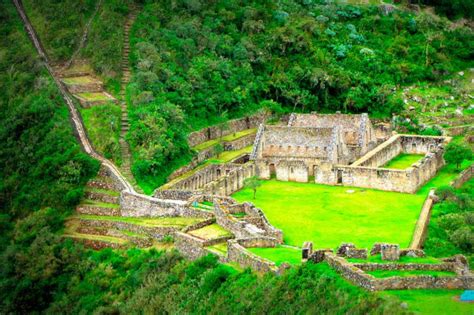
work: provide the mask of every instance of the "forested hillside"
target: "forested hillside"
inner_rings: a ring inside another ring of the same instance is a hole
[[[417,82],[431,82],[442,79],[445,75],[471,66],[474,47],[473,33],[466,28],[452,27],[447,19],[440,19],[428,14],[416,14],[403,8],[386,14],[377,6],[320,5],[318,1],[246,1],[175,1],[156,1],[145,6],[134,27],[133,38],[133,60],[136,72],[129,90],[131,127],[130,142],[135,159],[134,173],[144,185],[156,187],[162,184],[171,171],[189,161],[191,154],[185,140],[188,131],[268,107],[274,110],[331,112],[338,111],[355,113],[367,112],[376,117],[387,117],[402,110],[404,105],[401,98],[392,96],[395,89]]]
[[[66,108],[53,82],[31,44],[12,4],[3,0],[0,4],[1,64],[0,88],[3,92],[0,98],[1,141],[0,160],[1,241],[0,246],[0,313],[26,313],[30,312],[69,313],[87,312],[136,313],[140,311],[197,312],[226,310],[232,312],[264,311],[271,306],[282,312],[288,309],[338,311],[343,306],[347,312],[365,313],[371,310],[397,310],[398,306],[347,284],[325,266],[308,265],[294,270],[284,277],[267,276],[263,278],[249,272],[238,272],[231,268],[218,264],[214,258],[209,257],[193,263],[185,261],[175,253],[137,250],[93,252],[60,237],[64,219],[80,198],[85,182],[97,172],[98,164],[83,153],[74,137]],[[254,304],[245,303],[256,298],[260,301]]]

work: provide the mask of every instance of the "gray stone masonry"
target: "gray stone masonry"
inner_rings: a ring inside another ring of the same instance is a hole
[[[382,244],[381,247],[381,259],[383,260],[398,261],[400,258],[400,248],[398,244]]]

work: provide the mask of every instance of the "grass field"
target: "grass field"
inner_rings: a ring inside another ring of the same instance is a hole
[[[425,196],[347,187],[303,183],[271,181],[262,181],[262,185],[257,191],[256,199],[252,200],[252,191],[248,189],[241,190],[232,196],[239,201],[252,201],[255,205],[263,210],[272,225],[283,230],[285,244],[301,247],[304,241],[313,241],[316,248],[335,248],[343,242],[353,242],[356,246],[369,248],[376,242],[399,243],[403,248],[409,245]]]
[[[391,160],[383,166],[381,166],[385,168],[398,169],[404,169],[408,168],[413,164],[425,156],[422,154],[408,154],[402,153],[397,156]]]
[[[397,290],[395,291],[386,291],[382,293],[382,295],[395,296],[408,304],[408,310],[418,314],[440,315],[443,314],[470,315],[474,314],[474,304],[470,303],[462,302],[456,300],[463,291],[461,290]]]
[[[100,92],[85,92],[83,93],[77,93],[77,95],[81,98],[85,99],[87,101],[109,101],[113,100],[113,98],[104,93]]]
[[[275,262],[277,266],[284,262],[287,262],[291,264],[296,265],[301,264],[301,257],[302,255],[301,250],[289,247],[281,246],[280,247],[270,248],[248,248],[249,251],[259,256]]]
[[[100,81],[90,76],[79,76],[81,77],[77,77],[63,78],[62,80],[65,84],[72,85],[90,84],[95,83],[99,83]]]

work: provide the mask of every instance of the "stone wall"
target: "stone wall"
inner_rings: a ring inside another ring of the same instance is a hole
[[[474,173],[474,165],[472,165],[466,169],[459,174],[459,176],[450,184],[455,188],[460,188],[464,183],[468,181],[473,177]]]
[[[330,266],[352,283],[372,291],[381,290],[424,289],[474,289],[474,277],[470,273],[466,275],[448,276],[443,276],[437,277],[428,275],[401,277],[398,276],[385,278],[377,278],[364,272],[361,268],[370,270],[444,270],[449,271],[453,270],[453,265],[448,263],[439,264],[436,268],[432,263],[430,267],[428,264],[352,264],[343,258],[337,256],[332,253],[326,252],[324,258]],[[381,267],[378,269],[374,268]],[[418,267],[421,269],[416,269]]]
[[[434,151],[428,153],[420,160],[406,170],[390,169],[373,167],[336,165],[332,169],[318,170],[321,174],[315,174],[315,180],[320,183],[335,184],[339,183],[345,186],[351,186],[410,193],[414,193],[425,183],[434,176],[439,169],[444,165],[443,154],[445,149],[441,146],[437,146]],[[326,171],[326,173],[321,172]]]
[[[228,261],[232,261],[237,263],[244,268],[248,267],[258,272],[278,272],[278,269],[274,262],[258,256],[248,251],[244,246],[251,247],[273,247],[271,242],[265,239],[254,239],[250,241],[244,240],[228,240],[228,251],[227,253]]]
[[[247,163],[242,165],[234,164],[235,168],[219,178],[209,183],[202,188],[203,193],[207,194],[224,196],[228,196],[244,187],[244,180],[255,175],[256,171],[255,165],[252,163]]]
[[[204,248],[204,241],[198,238],[188,234],[181,232],[176,232],[174,237],[175,241],[175,248],[185,257],[189,259],[194,260],[207,255],[210,253]]]
[[[369,152],[361,158],[350,165],[357,166],[378,167],[383,165],[398,155],[402,152],[402,148],[399,134],[394,136],[393,136],[373,150]]]
[[[253,128],[257,128],[260,123],[264,120],[264,113],[257,113],[257,114],[239,119],[230,120],[228,123],[229,128],[223,131],[223,136],[227,135],[244,130]],[[188,143],[191,148],[201,143],[211,140],[216,139],[220,137],[220,131],[219,126],[213,126],[191,133],[188,137]]]
[[[185,201],[189,200],[191,198],[196,197],[202,195],[202,193],[198,191],[182,190],[177,189],[175,190],[155,190],[154,195],[153,195],[155,198],[162,199],[180,200]]]
[[[221,226],[228,230],[238,238],[260,238],[264,237],[271,238],[276,243],[283,243],[283,234],[281,230],[277,229],[270,224],[262,211],[250,203],[237,204],[234,200],[231,202],[220,201],[215,198],[214,202],[216,222]],[[246,215],[242,218],[237,218],[231,215],[239,212],[244,212]]]
[[[206,218],[210,218],[214,215],[211,213],[190,208],[185,201],[177,200],[167,200],[159,199],[139,194],[122,191],[120,197],[121,215],[128,217],[151,217],[176,216]]]
[[[434,189],[432,189],[429,194],[425,200],[417,222],[411,243],[409,248],[418,249],[422,249],[428,230],[429,223],[431,215],[431,211],[436,199],[437,199],[434,193]]]

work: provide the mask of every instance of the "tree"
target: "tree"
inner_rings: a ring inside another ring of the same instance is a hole
[[[257,177],[255,175],[244,180],[244,187],[247,188],[252,189],[253,191],[253,199],[257,198],[256,197],[256,194],[257,188],[261,186],[261,184]]]
[[[444,154],[445,161],[450,164],[455,164],[457,169],[459,169],[461,164],[464,160],[468,160],[472,158],[472,151],[469,147],[452,142],[451,141],[446,148],[446,152]]]
[[[218,159],[220,155],[224,150],[224,148],[222,144],[220,143],[219,143],[215,145],[213,149],[215,154],[217,157]]]

